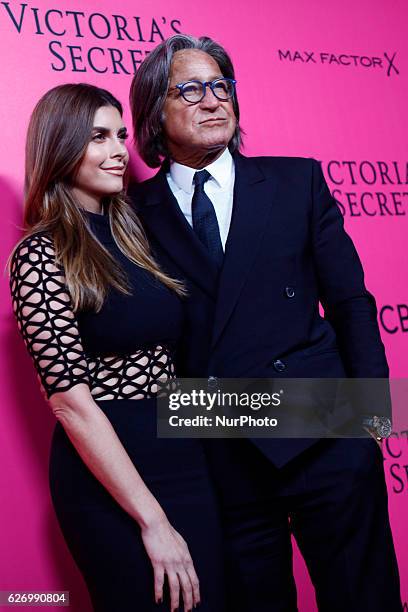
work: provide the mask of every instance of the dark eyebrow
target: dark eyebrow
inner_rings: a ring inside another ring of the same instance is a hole
[[[99,132],[105,135],[105,134],[109,134],[111,130],[105,127],[99,126],[93,126],[92,131],[93,132]],[[118,133],[121,132],[126,131],[127,133],[127,129],[126,126],[121,126],[123,127],[119,128]]]

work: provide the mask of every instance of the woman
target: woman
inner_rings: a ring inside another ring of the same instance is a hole
[[[187,611],[202,601],[201,610],[223,610],[218,525],[214,499],[199,441],[156,439],[156,381],[174,377],[174,353],[182,325],[182,285],[162,272],[153,258],[138,221],[123,194],[128,155],[125,143],[127,132],[122,120],[122,106],[109,92],[87,84],[61,85],[47,92],[35,107],[28,129],[26,155],[25,237],[16,246],[11,259],[11,288],[14,310],[19,326],[57,420],[52,442],[50,461],[50,485],[53,502],[64,537],[84,577],[96,612],[121,612],[177,609],[180,602]]]

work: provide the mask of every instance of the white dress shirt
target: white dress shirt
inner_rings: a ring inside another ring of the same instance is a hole
[[[233,203],[233,195],[235,175],[234,162],[228,147],[217,160],[205,167],[211,176],[204,185],[204,191],[211,200],[213,204],[219,227],[221,240],[224,251],[228,235],[231,219]],[[195,186],[193,182],[193,178],[196,171],[195,169],[172,161],[170,165],[170,170],[166,175],[168,183],[188,223],[192,226],[192,208],[191,204]]]

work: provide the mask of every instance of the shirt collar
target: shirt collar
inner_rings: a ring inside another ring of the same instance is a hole
[[[233,164],[233,159],[228,148],[226,148],[222,155],[213,162],[204,168],[208,171],[218,184],[220,188],[226,189],[230,183]],[[170,167],[170,174],[172,179],[177,186],[190,195],[194,191],[193,179],[196,169],[175,162],[171,162]]]

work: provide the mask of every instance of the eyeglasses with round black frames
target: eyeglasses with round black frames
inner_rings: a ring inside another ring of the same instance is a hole
[[[198,103],[206,96],[206,87],[209,86],[212,92],[217,99],[224,101],[231,99],[235,92],[235,86],[237,81],[234,79],[221,77],[213,80],[214,81],[203,82],[196,80],[194,80],[179,84],[175,86],[179,91],[181,96],[188,102],[193,103]]]

